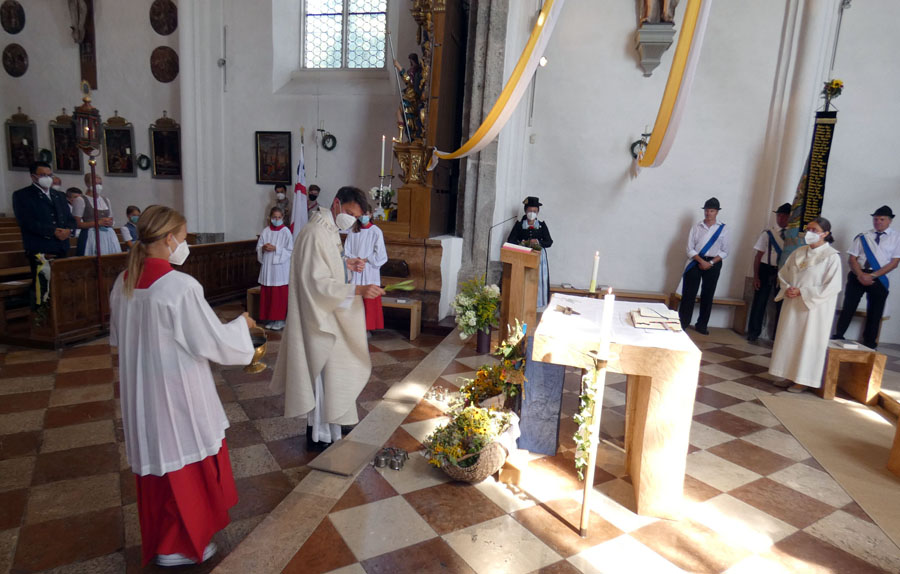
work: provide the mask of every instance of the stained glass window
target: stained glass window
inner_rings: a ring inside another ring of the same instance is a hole
[[[387,0],[305,0],[304,68],[383,68],[386,63],[386,20]]]

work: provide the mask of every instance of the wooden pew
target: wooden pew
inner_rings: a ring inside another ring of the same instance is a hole
[[[732,324],[732,329],[737,333],[741,335],[745,334],[747,322],[747,307],[746,302],[742,299],[716,297],[712,305],[729,306],[734,308]],[[671,309],[677,310],[683,296],[679,293],[671,293],[668,307]],[[701,298],[697,296],[696,301],[698,304]]]
[[[12,335],[6,332],[0,334],[0,342],[32,346],[56,348],[78,341],[103,335],[108,330],[109,312],[109,293],[118,275],[125,269],[127,253],[101,256],[103,266],[102,319],[98,311],[96,257],[75,257],[53,261],[52,266],[50,304],[46,322],[40,326],[32,326],[29,335]],[[207,300],[212,304],[243,296],[250,287],[256,285],[259,272],[255,240],[197,245],[192,247],[190,256],[178,270],[190,274],[201,283]]]

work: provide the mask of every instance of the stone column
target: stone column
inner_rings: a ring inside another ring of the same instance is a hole
[[[470,19],[466,62],[467,68],[465,94],[463,142],[467,140],[478,128],[499,96],[503,86],[503,73],[509,0],[472,0],[470,7]],[[484,274],[488,245],[487,239],[495,208],[497,177],[498,142],[494,141],[479,153],[466,159],[460,182],[462,193],[458,207],[457,218],[463,239],[462,265],[457,279],[462,282]]]
[[[219,0],[194,0],[179,4],[179,48],[181,100],[181,135],[184,208],[189,230],[197,233],[200,242],[223,241],[225,228],[224,179],[225,141],[222,69],[216,65],[221,54],[223,22],[223,2]]]
[[[821,102],[819,94],[828,76],[837,18],[841,0],[789,0],[786,4],[780,51],[774,82],[766,136],[760,192],[757,196],[762,201],[754,202],[763,213],[757,213],[767,223],[774,207],[793,198],[808,155],[814,121],[814,113]]]

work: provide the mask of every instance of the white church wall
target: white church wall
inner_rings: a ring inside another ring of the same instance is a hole
[[[149,19],[149,4],[138,2],[95,2],[98,89],[92,93],[93,105],[98,108],[104,120],[112,116],[115,110],[134,125],[135,152],[150,156],[149,125],[167,111],[170,117],[179,119],[179,78],[165,85],[153,78],[150,68],[150,53],[158,46],[168,46],[178,51],[178,33],[162,37],[152,29]],[[39,148],[51,149],[49,123],[65,109],[68,115],[80,101],[80,71],[78,47],[71,38],[68,5],[64,2],[23,2],[26,14],[26,26],[19,34],[11,35],[0,29],[2,44],[19,43],[27,50],[29,62],[28,71],[18,79],[0,71],[0,115],[5,121],[20,107],[37,123]],[[181,181],[152,179],[149,171],[137,170],[137,177],[106,177],[100,157],[96,169],[104,178],[104,194],[111,199],[118,222],[124,222],[126,205],[133,204],[143,207],[158,202],[181,209]],[[0,164],[0,210],[12,217],[12,192],[31,183],[27,172],[8,170],[5,135],[2,144],[3,157]],[[59,174],[65,187],[73,186],[84,187],[83,175]],[[84,170],[89,172],[89,166],[83,161]]]
[[[332,84],[310,87],[316,75],[290,74],[287,70],[292,59],[283,52],[298,49],[299,35],[284,30],[283,19],[297,15],[281,0],[270,2],[251,2],[229,0],[224,11],[227,29],[227,90],[224,96],[225,114],[226,156],[224,160],[225,240],[236,240],[256,237],[266,219],[264,211],[273,198],[273,185],[257,185],[255,177],[255,131],[292,131],[292,173],[299,157],[300,127],[305,127],[305,164],[308,184],[318,184],[322,189],[320,203],[329,204],[340,186],[353,185],[366,190],[378,184],[381,135],[396,136],[396,113],[399,97],[393,76],[386,73],[358,88],[336,87]],[[407,54],[415,50],[415,24],[409,16],[406,2],[392,1],[389,6],[392,34],[399,61],[405,66]],[[337,146],[333,151],[318,150],[318,164],[316,158],[315,130],[321,123],[337,138]],[[385,173],[389,171],[391,156],[388,140]],[[273,31],[286,36],[284,40],[272,37]]]
[[[541,218],[546,220],[555,242],[549,253],[552,283],[568,282],[585,288],[589,282],[593,251],[600,250],[599,282],[622,288],[670,292],[676,288],[686,258],[685,247],[689,227],[701,218],[703,200],[716,195],[723,205],[719,218],[729,226],[730,248],[717,291],[722,296],[741,297],[745,276],[751,273],[753,243],[760,230],[769,224],[772,206],[793,199],[793,185],[771,197],[762,178],[762,155],[785,4],[782,0],[764,10],[752,3],[718,2],[712,6],[701,63],[676,142],[662,168],[644,169],[636,179],[630,178],[628,146],[656,116],[675,46],[669,49],[651,78],[643,78],[632,46],[636,20],[633,3],[602,3],[569,1],[547,50],[548,66],[538,70],[531,128],[514,127],[501,133],[501,162],[518,162],[516,148],[525,148],[521,184],[501,186],[500,174],[494,222],[522,213],[521,200],[528,195],[538,195],[543,203]],[[889,111],[900,86],[900,66],[888,46],[890,16],[900,17],[900,6],[885,0],[855,4],[845,14],[835,75],[846,82],[832,153],[823,214],[834,222],[838,249],[846,249],[854,234],[872,225],[868,213],[891,200],[899,211],[900,163],[891,158],[892,147],[878,143],[900,123]],[[532,22],[511,11],[507,48],[516,59]],[[881,340],[900,341],[900,318],[886,322]],[[729,326],[730,312],[714,312],[711,325]],[[513,224],[509,223],[494,235],[505,235]],[[499,236],[492,242],[496,257]]]

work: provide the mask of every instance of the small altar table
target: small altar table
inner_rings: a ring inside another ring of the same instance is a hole
[[[684,332],[643,330],[632,327],[629,311],[642,307],[666,311],[666,305],[616,301],[607,370],[627,375],[626,404],[626,463],[634,488],[638,514],[666,518],[678,518],[681,511],[686,460],[696,389],[698,380],[701,352]],[[590,369],[595,365],[586,353],[599,347],[603,300],[557,294],[552,298],[534,334],[533,360]],[[556,310],[558,306],[570,308],[578,314],[568,314]]]

